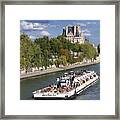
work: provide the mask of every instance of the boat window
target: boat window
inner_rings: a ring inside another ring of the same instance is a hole
[[[60,83],[66,83],[66,81],[65,80],[61,80]]]
[[[83,83],[85,83],[85,80],[83,80]]]
[[[95,73],[93,76],[96,77]]]

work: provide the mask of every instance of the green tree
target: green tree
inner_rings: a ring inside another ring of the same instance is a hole
[[[30,68],[35,67],[37,67],[39,70],[39,67],[43,67],[44,66],[46,70],[48,66],[51,65],[55,64],[58,68],[60,64],[64,65],[64,66],[70,63],[70,64],[72,63],[79,62],[83,61],[84,58],[91,59],[91,60],[96,58],[97,55],[97,50],[100,54],[100,43],[98,46],[98,51],[92,44],[88,42],[84,44],[81,44],[77,43],[73,44],[68,40],[64,38],[66,37],[61,36],[57,36],[59,37],[49,39],[47,36],[43,36],[42,38],[37,38],[34,42],[30,39],[28,35],[24,34],[21,34],[20,39],[20,68],[26,70],[26,73]],[[73,52],[77,52],[78,54],[76,59],[71,52],[71,51]]]
[[[69,60],[70,55],[70,51],[67,49],[60,49],[59,54],[59,56],[65,56],[67,61]]]
[[[59,66],[61,61],[57,58],[54,62],[55,66],[59,68]]]
[[[31,64],[32,61],[33,53],[31,49],[32,49],[32,44],[33,44],[31,40],[28,35],[27,35],[23,33],[23,34],[20,35],[20,67],[21,69],[25,69],[26,73],[27,73],[30,68],[32,67],[32,62]]]
[[[73,52],[79,52],[79,50],[80,44],[76,43],[77,44],[73,44],[72,48],[71,48]]]
[[[84,53],[81,52],[79,58],[79,62],[82,62],[84,58]]]
[[[60,47],[60,43],[57,38],[53,38],[49,41],[50,45],[50,51],[54,54],[52,55],[58,54],[59,50],[61,46]]]
[[[32,62],[33,62],[33,66],[38,68],[39,71],[39,67],[42,67],[42,54],[41,49],[35,42],[33,45],[33,54],[34,52],[33,57],[34,55]]]
[[[84,43],[86,44],[81,44],[81,49],[80,47],[81,51],[82,53],[83,51],[83,54],[84,58],[91,59],[93,59],[91,58],[95,59],[97,55],[96,49],[97,48],[93,47],[93,45],[89,43]]]
[[[73,62],[74,64],[74,59],[72,55],[70,55],[68,61],[68,63],[72,64]]]
[[[65,55],[61,55],[59,58],[59,60],[60,64],[61,64],[65,66],[67,64],[67,60]]]
[[[50,64],[49,59],[48,55],[49,57],[49,53],[48,50],[44,50],[43,53],[42,66],[46,67],[44,68],[47,69],[47,66],[51,65]]]

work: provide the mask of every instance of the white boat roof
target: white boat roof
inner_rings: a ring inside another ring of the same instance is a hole
[[[64,74],[68,74],[66,71]]]

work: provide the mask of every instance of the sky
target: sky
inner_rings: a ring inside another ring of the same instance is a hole
[[[84,35],[88,40],[89,38],[89,41],[95,44],[96,47],[100,42],[100,21],[98,20],[20,20],[20,34],[25,33],[33,40],[37,38],[45,36],[49,36],[49,38],[57,37],[57,36],[62,34],[63,30],[63,26],[64,27],[68,25],[80,25],[81,29],[81,30],[84,34]]]

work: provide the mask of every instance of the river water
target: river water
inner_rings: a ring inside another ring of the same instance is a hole
[[[83,67],[74,68],[64,71],[57,72],[44,75],[39,76],[32,78],[27,78],[24,80],[20,82],[20,99],[23,100],[33,100],[32,95],[32,91],[36,90],[37,89],[42,88],[54,83],[56,80],[56,78],[61,76],[65,72],[72,71],[70,70],[79,71],[84,69],[89,70],[94,70],[99,76],[100,74],[100,64],[94,64],[96,65],[92,65]],[[94,85],[85,90],[82,94],[79,95],[74,99],[79,100],[99,100],[100,98],[100,81],[99,81]]]

